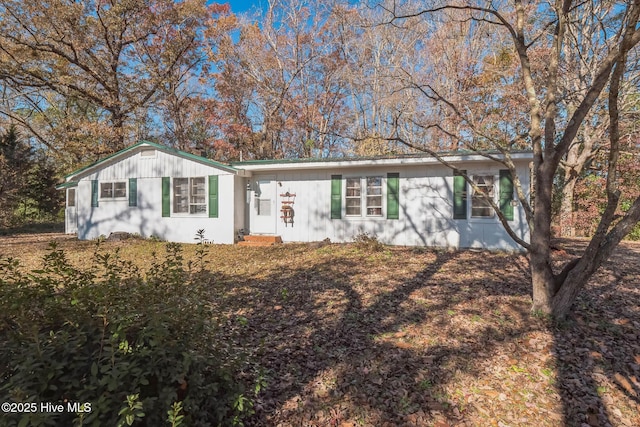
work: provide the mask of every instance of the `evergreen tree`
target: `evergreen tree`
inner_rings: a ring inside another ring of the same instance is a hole
[[[57,181],[55,165],[41,153],[35,157],[31,166],[26,175],[26,185],[21,193],[21,202],[25,212],[29,212],[33,215],[33,219],[44,220],[49,220],[54,217],[61,207],[64,192],[57,190],[56,187]]]
[[[27,176],[33,164],[33,150],[31,146],[24,142],[13,124],[4,133],[0,134],[0,225],[7,226],[14,220],[14,212],[27,185]]]

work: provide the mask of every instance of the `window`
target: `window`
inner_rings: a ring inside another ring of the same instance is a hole
[[[256,183],[255,200],[254,200],[256,212],[257,216],[271,216],[272,195],[272,191],[271,187],[272,181],[270,180],[258,180]]]
[[[367,193],[366,198],[367,216],[382,216],[382,177],[366,177],[367,185],[366,189]]]
[[[107,199],[126,198],[127,191],[126,188],[126,182],[100,182],[100,199]]]
[[[67,206],[70,207],[75,207],[76,205],[76,190],[75,188],[71,188],[67,190]]]
[[[346,192],[345,196],[346,212],[346,216],[362,216],[362,207],[364,204],[366,216],[382,216],[382,204],[383,194],[382,190],[383,182],[383,178],[379,176],[378,177],[354,178],[346,178]],[[363,194],[363,183],[365,191]]]
[[[218,204],[219,200],[218,181],[218,175],[210,175],[208,178],[208,187],[205,183],[205,177],[181,178],[162,177],[161,182],[162,195],[161,204],[162,217],[171,217],[171,213],[184,214],[196,214],[204,216],[208,213],[208,217],[213,218],[218,218]],[[172,208],[172,193],[173,195],[173,211]]]
[[[173,213],[205,214],[207,209],[206,200],[205,177],[197,177],[193,178],[173,178]]]
[[[260,216],[271,216],[271,199],[257,198],[256,199],[256,203],[257,215]]]
[[[478,175],[473,177],[473,181],[478,188],[478,190],[473,189],[471,212],[471,217],[494,217],[494,211],[489,201],[494,199],[494,177],[490,175]]]
[[[361,216],[361,178],[348,178],[346,181],[346,216]]]

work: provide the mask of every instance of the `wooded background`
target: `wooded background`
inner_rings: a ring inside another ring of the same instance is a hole
[[[3,226],[55,216],[61,206],[61,195],[53,186],[65,174],[145,138],[219,161],[359,155],[388,155],[425,151],[435,156],[444,151],[471,150],[482,154],[501,153],[505,167],[514,170],[508,154],[515,150],[534,150],[532,201],[516,181],[516,197],[525,209],[532,234],[531,244],[524,243],[552,296],[577,265],[553,273],[550,263],[550,237],[596,236],[582,264],[586,273],[606,259],[622,237],[640,238],[639,112],[638,1],[449,1],[315,2],[300,0],[273,0],[251,14],[233,15],[228,5],[208,4],[203,0],[47,0],[39,2],[0,0],[0,221]],[[496,208],[496,215],[508,229],[508,224]],[[469,177],[465,177],[473,191],[479,191]]]

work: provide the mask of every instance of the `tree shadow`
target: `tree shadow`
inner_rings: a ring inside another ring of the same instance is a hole
[[[254,347],[260,365],[267,369],[269,386],[257,399],[256,412],[249,425],[338,425],[343,422],[358,422],[368,425],[429,425],[439,418],[459,423],[499,392],[489,387],[479,401],[456,395],[455,384],[462,377],[481,377],[496,349],[516,345],[523,335],[543,328],[544,321],[530,317],[529,287],[523,277],[522,264],[526,261],[521,255],[460,252],[415,251],[410,257],[407,249],[387,250],[381,253],[359,252],[351,246],[333,245],[318,249],[311,255],[308,246],[289,246],[279,249],[254,249],[272,252],[273,259],[307,257],[303,268],[298,260],[288,269],[286,261],[265,266],[258,278],[251,272],[219,278],[229,292],[217,301],[230,315],[231,323],[236,315],[247,319],[247,325],[239,336],[229,338]],[[372,266],[385,262],[398,273],[381,274]],[[486,269],[486,257],[505,264],[500,271]],[[349,251],[356,251],[354,256],[341,256]]]
[[[563,401],[565,425],[574,426],[640,425],[640,384],[637,380],[640,376],[640,315],[638,308],[640,289],[640,244],[623,242],[610,258],[592,278],[575,302],[572,313],[566,322],[555,329],[555,347],[558,390]],[[573,240],[564,240],[560,242],[560,257],[570,259],[581,255],[587,245],[587,241]]]

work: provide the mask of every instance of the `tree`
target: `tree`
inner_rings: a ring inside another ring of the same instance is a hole
[[[583,4],[583,12],[567,23],[563,52],[566,56],[564,73],[558,77],[563,100],[568,112],[574,111],[577,107],[597,72],[597,63],[601,57],[607,53],[611,40],[607,33],[600,30],[611,12],[606,2],[588,2]],[[607,131],[609,118],[606,106],[606,97],[604,92],[594,104],[585,119],[561,164],[560,174],[561,178],[559,194],[560,203],[557,222],[560,228],[560,234],[565,237],[575,236],[576,229],[583,221],[577,221],[576,216],[584,216],[579,212],[575,212],[575,204],[574,193],[579,180],[590,174],[588,169],[597,157],[608,151]],[[625,81],[620,88],[619,101],[620,119],[626,129],[631,130],[628,122],[636,119],[632,113],[637,103],[639,69],[636,61],[630,60],[625,73]],[[591,52],[587,56],[582,52]]]
[[[345,114],[347,121],[346,129],[336,129],[354,142],[350,151],[357,155],[376,155],[407,152],[407,147],[385,138],[401,119],[406,123],[418,123],[418,117],[424,114],[419,96],[404,84],[408,75],[415,74],[428,62],[423,47],[429,31],[429,27],[415,18],[401,28],[376,25],[382,18],[380,9],[372,9],[365,5],[358,8],[343,6],[336,7],[333,16],[337,23],[341,54],[344,58],[345,65],[340,77],[346,86],[347,98],[345,104],[349,107]],[[412,125],[406,128],[414,136],[418,133],[423,135],[425,130]]]
[[[23,220],[49,220],[54,219],[60,210],[64,199],[64,192],[57,189],[56,186],[59,182],[58,173],[56,166],[44,152],[41,151],[34,156],[33,164],[26,174],[24,185],[20,193],[23,212],[31,212],[31,218],[23,218]]]
[[[600,20],[599,35],[607,35],[607,43],[601,55],[578,51],[579,44],[566,43],[566,36],[572,22],[578,22],[600,2],[561,0],[550,3],[515,0],[511,2],[444,2],[403,11],[395,5],[383,6],[388,14],[387,24],[400,25],[409,18],[421,17],[438,22],[470,21],[474,23],[469,37],[500,31],[508,38],[518,66],[512,77],[517,78],[526,101],[527,131],[525,135],[509,132],[510,139],[489,136],[469,118],[461,105],[456,105],[427,83],[414,79],[410,84],[434,105],[446,107],[457,115],[470,132],[456,135],[465,146],[502,162],[515,174],[510,158],[511,148],[523,139],[533,149],[534,199],[531,206],[522,187],[516,180],[516,193],[526,215],[530,230],[530,243],[517,240],[529,253],[533,295],[532,309],[559,318],[565,317],[583,286],[640,219],[640,196],[628,202],[628,208],[622,216],[616,216],[621,199],[620,166],[620,124],[619,99],[621,88],[628,80],[627,65],[640,39],[638,24],[640,0],[627,1],[623,4],[605,3],[607,10]],[[603,161],[602,175],[605,182],[606,202],[598,225],[584,254],[558,271],[554,270],[551,257],[551,221],[554,180],[572,145],[601,96],[606,97],[608,155]],[[577,94],[571,109],[561,96],[561,80],[571,68],[571,59],[589,57],[595,71],[591,76],[585,75],[582,92]],[[491,202],[498,216],[513,237],[510,227],[496,204]],[[397,132],[389,137],[410,143]],[[488,45],[486,55],[496,54],[494,45]],[[486,148],[497,150],[503,157],[490,155]],[[484,144],[478,145],[478,136]],[[483,68],[478,60],[477,69]]]
[[[300,0],[272,0],[258,23],[256,19],[245,18],[238,23],[239,35],[236,41],[229,37],[221,42],[212,59],[220,65],[215,76],[215,86],[220,107],[215,119],[234,150],[247,158],[271,158],[319,155],[326,156],[340,151],[340,138],[329,130],[341,128],[346,88],[339,76],[345,59],[340,53],[335,23],[331,18],[332,4],[321,4]]]
[[[13,219],[14,212],[19,203],[21,194],[27,186],[27,175],[33,163],[33,149],[27,144],[26,144],[14,126],[10,126],[3,134],[0,134],[0,225],[7,226]]]
[[[46,146],[50,146],[50,140],[40,133],[28,117],[34,110],[42,114],[59,110],[55,96],[61,97],[68,106],[70,100],[77,100],[78,105],[87,104],[97,108],[97,122],[108,122],[110,131],[101,152],[109,153],[122,148],[137,136],[136,116],[148,117],[139,110],[145,108],[158,96],[163,85],[175,75],[175,69],[195,67],[200,57],[204,30],[210,16],[209,9],[203,0],[188,0],[176,2],[170,0],[94,1],[47,0],[38,2],[25,2],[14,0],[1,0],[0,5],[0,82],[20,98],[19,109],[7,109],[0,111],[22,125]],[[27,106],[26,116],[20,110]]]

